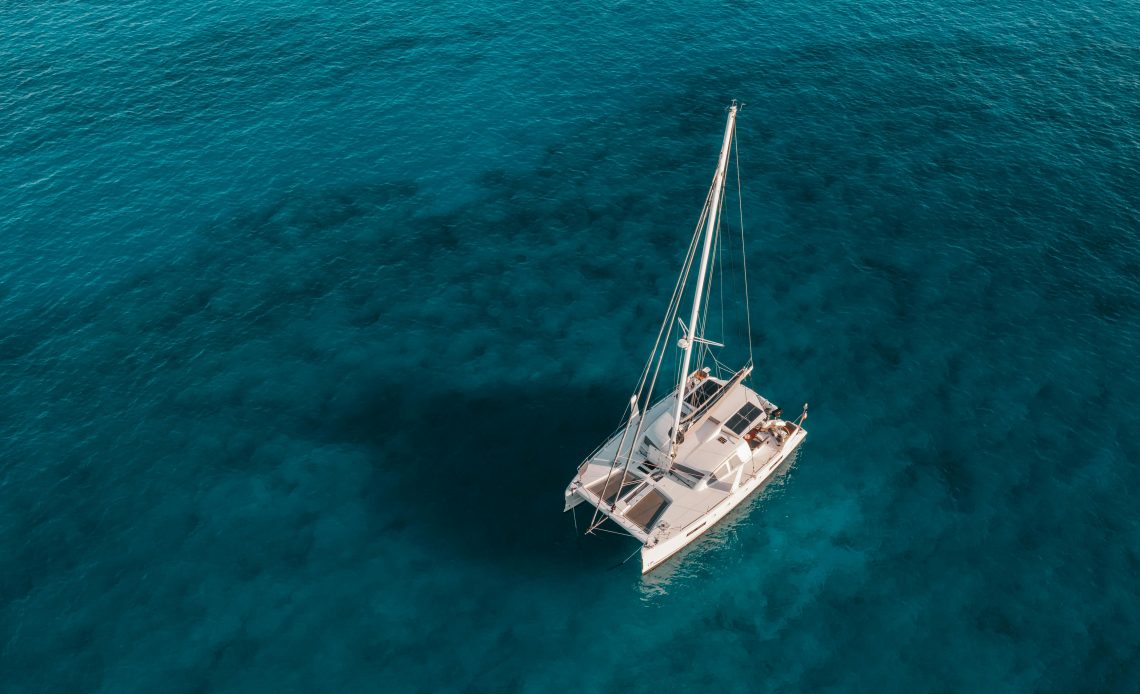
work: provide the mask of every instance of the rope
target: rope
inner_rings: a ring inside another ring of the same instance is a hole
[[[721,269],[721,273],[718,281],[720,305],[720,343],[727,345],[728,343],[725,319],[724,298],[724,278],[728,273],[725,271],[723,258],[723,244],[718,234],[717,245],[718,258],[717,262]],[[712,356],[713,360],[718,366],[718,377],[723,378],[724,376],[720,369],[719,362],[713,354]]]
[[[621,562],[613,567],[611,567],[611,570],[618,568],[626,563],[643,549],[639,547]]]
[[[713,224],[713,240],[717,245],[717,253],[706,281],[700,323],[689,327],[694,337],[706,334],[712,280],[715,275],[720,282],[721,326],[724,333],[723,279],[718,276],[717,265],[723,265],[723,251],[720,234],[725,200],[722,195],[717,210],[711,208],[715,183],[714,179],[692,237],[681,272],[673,291],[667,311],[650,354],[638,382],[636,391],[630,402],[630,417],[619,441],[611,467],[611,471],[625,458],[618,488],[620,494],[628,478],[628,469],[649,412],[655,387],[669,345],[664,336],[671,334],[701,237],[702,228],[708,220],[708,215],[716,214]],[[741,230],[742,256],[744,249],[744,231],[738,145],[734,131],[733,140],[736,162]],[[750,364],[753,358],[753,352],[746,265],[745,259],[744,276]],[[598,530],[609,532],[599,527],[606,519],[599,506],[595,506],[586,534]],[[701,366],[703,359],[708,355],[719,369],[724,368],[712,353],[711,346],[702,342],[697,352],[697,368]],[[609,474],[598,498],[604,500],[616,475]],[[689,375],[680,373],[681,365],[679,355],[676,366],[678,384]],[[629,436],[635,407],[640,411],[632,436]],[[630,443],[628,452],[623,451],[627,439]],[[616,508],[617,496],[610,509]]]
[[[711,208],[712,190],[710,189],[696,227],[679,277],[672,294],[665,318],[660,328],[652,350],[638,383],[637,390],[631,404],[631,423],[632,421],[632,404],[641,404],[647,378],[651,367],[656,361],[657,366],[649,383],[649,390],[645,400],[646,406],[642,409],[647,412],[664,357],[667,344],[662,343],[663,337],[671,332],[672,324],[676,317],[699,242],[702,228]],[[633,435],[630,439],[630,446],[623,468],[622,481],[618,484],[624,484],[638,439],[642,431],[645,418],[644,414],[638,418],[638,423]],[[622,449],[629,432],[629,426],[627,425],[618,446],[611,469],[615,468],[622,457]],[[595,507],[587,532],[597,527],[604,519],[598,520],[600,509]],[[612,479],[612,474],[603,486],[599,499],[604,499]]]
[[[717,271],[717,260],[715,254],[711,262],[704,290],[704,296],[700,312],[700,319],[699,326],[694,328],[693,336],[703,338],[707,335],[708,309],[712,297],[711,286],[715,277],[719,277]],[[696,369],[702,368],[705,358],[710,354],[710,345],[702,342],[698,343]],[[718,210],[717,220],[714,224],[713,235],[713,244],[719,248],[720,240],[719,229],[720,214]]]
[[[751,316],[749,300],[749,290],[747,274],[747,255],[746,251],[743,218],[741,183],[738,146],[738,139],[734,136],[734,144],[738,189],[738,201],[740,221],[743,277],[746,309],[749,355],[749,363],[754,365],[751,322]],[[753,378],[750,373],[749,378]]]
[[[613,531],[605,528],[596,527],[594,530],[611,534],[624,538],[631,537],[628,533],[619,532]]]
[[[731,373],[730,367],[726,365],[717,359],[715,355],[710,353],[710,356],[717,367],[718,371],[722,371],[726,373]]]
[[[714,254],[706,280],[700,312],[700,319],[699,326],[694,326],[693,331],[694,338],[698,336],[704,338],[707,334],[708,308],[712,298],[711,286],[714,280],[714,276],[719,279],[723,272],[718,273],[718,266],[717,257]],[[724,197],[722,196],[713,228],[713,244],[717,246],[719,252],[721,245],[721,226]],[[698,343],[697,352],[696,368],[699,369],[704,363],[705,358],[711,354],[711,346],[703,343]],[[689,374],[681,374],[680,377],[687,377]],[[723,325],[723,303],[722,305],[722,327]],[[723,281],[721,285],[723,290]]]

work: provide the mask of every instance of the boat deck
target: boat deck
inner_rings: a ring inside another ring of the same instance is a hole
[[[741,383],[715,381],[733,386],[691,425],[673,463],[666,473],[668,434],[676,401],[674,394],[662,399],[645,413],[641,429],[642,440],[634,444],[630,440],[638,427],[618,431],[580,467],[575,493],[644,542],[654,537],[658,541],[692,529],[717,506],[731,498],[757,476],[771,474],[770,464],[781,451],[782,438],[793,433],[795,425],[769,416],[776,407]],[[620,443],[623,450],[617,465],[613,464]],[[632,457],[625,463],[632,445]]]

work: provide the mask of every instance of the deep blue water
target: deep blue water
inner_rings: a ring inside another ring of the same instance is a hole
[[[1140,11],[1133,2],[935,2],[916,0],[639,3],[175,1],[16,2],[0,13],[0,690],[13,692],[583,690],[1137,691],[1140,687],[1140,373]],[[789,408],[811,402],[810,437],[796,462],[751,504],[682,558],[643,580],[634,562],[613,569],[636,545],[611,536],[576,538],[560,494],[580,459],[615,426],[655,332],[714,166],[726,103],[742,99],[739,139],[760,391]]]

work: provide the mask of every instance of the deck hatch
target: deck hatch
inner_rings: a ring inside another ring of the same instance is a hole
[[[613,504],[621,496],[631,488],[641,482],[641,479],[626,471],[618,469],[608,476],[595,481],[586,487],[590,492],[599,497],[607,504]],[[601,497],[604,491],[605,496]]]
[[[668,498],[657,489],[653,489],[634,505],[626,511],[625,517],[646,532],[655,524],[669,504]]]

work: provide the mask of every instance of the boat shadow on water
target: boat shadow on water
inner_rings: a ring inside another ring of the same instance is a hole
[[[380,532],[395,540],[399,534],[410,534],[417,542],[439,547],[449,555],[535,573],[565,569],[567,564],[606,570],[637,548],[631,537],[607,536],[582,538],[575,530],[573,515],[562,512],[565,482],[600,437],[617,426],[625,396],[610,387],[544,389],[496,386],[483,391],[415,392],[390,384],[369,387],[335,418],[332,439],[366,448],[373,467],[366,494]],[[637,574],[634,561],[625,567]]]
[[[616,426],[624,396],[613,387],[572,387],[550,389],[501,386],[484,391],[414,392],[391,385],[370,387],[335,419],[334,439],[366,448],[372,467],[367,490],[367,506],[374,515],[378,533],[392,542],[404,538],[467,560],[492,564],[503,570],[540,574],[567,570],[589,573],[612,571],[638,577],[641,565],[636,556],[618,570],[617,566],[640,547],[633,538],[605,533],[582,537],[589,511],[579,507],[576,528],[574,515],[562,512],[564,483],[599,439]],[[774,487],[779,487],[798,454],[785,462],[753,497],[732,512],[703,538],[642,579],[650,593],[701,570],[702,561],[686,564],[683,560],[730,544],[741,524]]]

